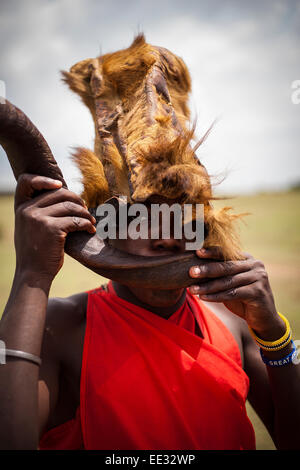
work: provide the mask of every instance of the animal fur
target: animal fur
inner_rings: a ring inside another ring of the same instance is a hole
[[[94,151],[82,148],[77,149],[72,157],[81,170],[84,188],[82,196],[90,208],[96,207],[112,196],[125,195],[130,202],[144,202],[152,196],[157,195],[183,203],[204,204],[206,226],[208,231],[204,246],[221,246],[225,259],[236,259],[240,257],[238,240],[233,225],[236,216],[229,213],[229,208],[225,208],[216,213],[211,205],[212,195],[210,180],[205,168],[200,162],[191,143],[194,138],[194,130],[190,125],[190,112],[187,104],[191,87],[191,79],[187,68],[183,60],[164,48],[152,46],[146,43],[144,35],[140,33],[129,48],[92,59],[86,59],[74,65],[69,72],[63,72],[64,79],[71,89],[78,94],[91,111],[95,125],[95,140]]]

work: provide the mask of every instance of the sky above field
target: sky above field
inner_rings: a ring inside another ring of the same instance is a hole
[[[283,189],[300,180],[300,105],[292,102],[292,83],[300,78],[300,1],[258,0],[206,0],[139,0],[59,0],[0,0],[0,80],[5,83],[7,98],[26,112],[46,138],[72,190],[80,191],[79,174],[69,158],[72,146],[93,147],[94,129],[89,112],[80,101],[60,80],[60,70],[67,69],[80,60],[128,47],[138,32],[144,32],[147,42],[167,48],[182,57],[190,70],[192,81],[192,93],[190,103],[193,117],[197,116],[197,136],[203,134],[215,118],[219,119],[208,139],[198,151],[198,156],[216,183],[225,178],[216,191],[229,194]],[[0,190],[15,187],[14,178],[2,148],[0,154]]]

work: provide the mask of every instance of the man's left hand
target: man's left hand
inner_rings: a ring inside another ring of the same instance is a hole
[[[190,276],[201,281],[200,283],[190,286],[189,290],[191,294],[197,294],[202,300],[210,302],[222,302],[230,311],[246,320],[247,324],[262,337],[269,337],[271,332],[284,328],[284,324],[277,313],[271,288],[269,283],[268,276],[263,263],[247,253],[242,253],[244,260],[232,261],[220,261],[221,257],[219,249],[215,248],[196,250],[197,256],[202,259],[216,260],[216,261],[198,266],[193,266],[190,270]]]

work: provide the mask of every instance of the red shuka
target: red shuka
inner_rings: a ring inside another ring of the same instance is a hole
[[[249,384],[249,380],[242,367],[239,349],[234,337],[220,320],[197,298],[187,292],[186,300],[181,308],[167,319],[117,297],[110,282],[108,293],[101,288],[88,292],[87,320],[81,374],[80,407],[74,419],[48,431],[41,439],[40,449],[164,450],[201,449],[255,449],[255,434],[246,413],[245,405]],[[197,321],[204,338],[194,334]]]

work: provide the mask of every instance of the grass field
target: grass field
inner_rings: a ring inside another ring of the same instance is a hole
[[[234,207],[236,212],[249,212],[253,215],[245,216],[245,222],[240,224],[240,232],[244,250],[263,261],[267,269],[278,310],[288,316],[293,330],[294,339],[300,339],[300,316],[299,312],[300,290],[299,284],[300,274],[300,190],[281,193],[270,193],[239,197],[225,201],[225,204]],[[13,197],[3,195],[0,200],[0,313],[4,308],[9,294],[14,272],[15,260],[13,238],[14,225],[13,214]],[[66,255],[64,266],[53,283],[50,294],[52,296],[67,296],[73,293],[93,288],[101,284],[104,280],[67,256]],[[258,449],[274,449],[273,444],[264,427],[249,405],[248,406],[249,416],[255,428]],[[224,206],[224,201],[216,201],[215,206]]]

